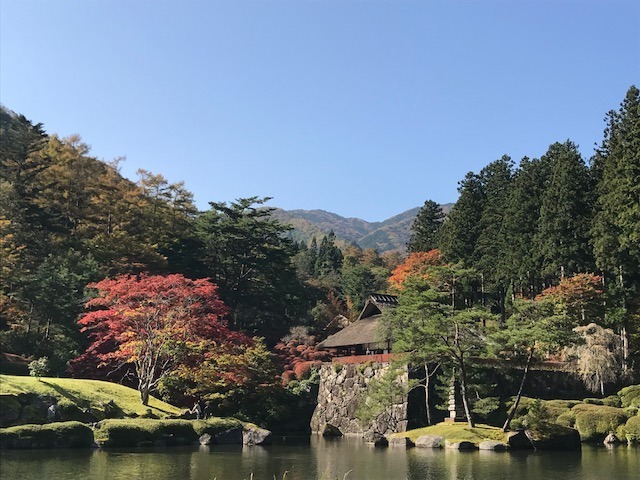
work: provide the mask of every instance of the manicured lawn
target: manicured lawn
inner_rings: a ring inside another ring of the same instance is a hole
[[[53,378],[43,377],[39,380],[33,377],[21,376],[0,375],[0,395],[15,395],[23,393],[34,393],[40,395],[48,395],[67,402],[71,402],[79,407],[84,408],[114,401],[126,416],[141,416],[149,413],[148,408],[154,416],[163,417],[169,415],[179,415],[183,410],[155,398],[151,397],[148,406],[142,405],[138,391],[121,385],[102,381],[61,378]]]

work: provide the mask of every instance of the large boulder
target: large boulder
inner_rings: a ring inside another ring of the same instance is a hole
[[[445,444],[445,448],[450,449],[462,451],[467,451],[476,450],[477,448],[473,442],[465,441],[456,442],[452,442],[446,441]]]
[[[581,440],[579,432],[577,430],[555,424],[544,424],[536,429],[529,429],[524,431],[534,448],[540,450],[577,450],[581,449]]]
[[[602,442],[606,445],[611,445],[615,444],[620,443],[620,441],[617,436],[613,433],[609,433]]]
[[[259,427],[251,425],[247,425],[244,429],[243,434],[243,438],[242,443],[245,445],[266,445],[272,443],[272,434],[269,430],[263,429]]]
[[[389,445],[387,438],[379,432],[369,431],[364,434],[364,441],[369,444],[371,444],[377,447],[385,447]]]
[[[508,435],[507,443],[510,449],[532,449],[533,445],[526,434],[524,430],[520,430],[513,432],[509,432]]]
[[[479,447],[478,445],[479,450],[501,451],[505,451],[509,448],[506,444],[496,441],[488,440],[486,441],[480,442]]]
[[[415,445],[413,441],[407,437],[401,436],[390,436],[388,437],[387,438],[389,447],[390,446],[398,446],[407,448],[414,447]]]
[[[444,437],[440,436],[432,435],[425,435],[418,437],[414,443],[416,447],[427,448],[443,448],[445,441]]]
[[[321,432],[323,437],[339,437],[343,435],[340,429],[337,427],[329,423],[325,423],[323,427]]]
[[[214,434],[213,443],[218,444],[243,444],[243,430],[240,426],[236,428],[230,428]]]

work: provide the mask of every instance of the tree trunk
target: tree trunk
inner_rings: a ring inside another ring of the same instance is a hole
[[[142,379],[140,379],[139,382],[138,388],[140,395],[141,401],[144,406],[147,406],[149,401],[150,391],[149,382]]]
[[[459,359],[460,375],[460,380],[461,394],[466,417],[467,417],[468,426],[472,429],[475,425],[470,409],[467,392],[466,375],[465,365],[463,355],[462,353]]]
[[[623,374],[627,375],[628,369],[629,347],[628,335],[626,327],[626,318],[625,318],[621,327],[620,333],[622,344],[622,366]],[[626,294],[624,288],[623,266],[619,266],[619,285],[622,293],[621,304],[622,310],[626,312]]]
[[[620,331],[620,335],[622,344],[622,366],[623,374],[627,374],[628,370],[629,354],[629,339],[627,330],[625,325],[623,324]]]
[[[429,394],[430,378],[428,362],[424,364],[425,372],[425,383],[424,387],[425,391],[425,405],[427,425],[432,425],[431,411],[430,406],[430,399]]]
[[[508,430],[519,405],[522,395],[523,389],[528,373],[533,356],[534,348],[532,347],[529,351],[523,374],[513,407],[509,413],[507,418],[502,428],[503,432],[509,431]]]

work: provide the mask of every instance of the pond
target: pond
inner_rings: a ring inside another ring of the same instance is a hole
[[[327,439],[314,437],[304,440],[283,439],[269,447],[250,447],[232,446],[151,448],[130,450],[5,450],[1,452],[0,475],[1,479],[54,480],[132,480],[142,478],[152,480],[245,480],[311,480],[315,479],[336,480],[403,480],[461,480],[538,480],[542,479],[583,480],[637,480],[640,476],[640,447],[619,446],[612,448],[585,445],[581,452],[523,452],[504,453],[484,451],[464,452],[415,448],[405,449],[400,447],[376,448],[365,444],[358,438]]]

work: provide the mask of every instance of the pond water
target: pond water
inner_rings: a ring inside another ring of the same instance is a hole
[[[364,444],[360,438],[346,438],[331,440],[313,437],[304,441],[282,441],[267,447],[249,447],[233,446],[150,448],[131,450],[77,450],[1,451],[0,478],[4,480],[63,480],[131,480],[135,479],[164,480],[245,480],[300,480],[305,479],[344,480],[442,480],[541,480],[640,480],[640,447],[618,446],[612,449],[586,445],[581,452],[515,452],[511,453],[480,451],[473,452],[393,447],[380,449]]]

